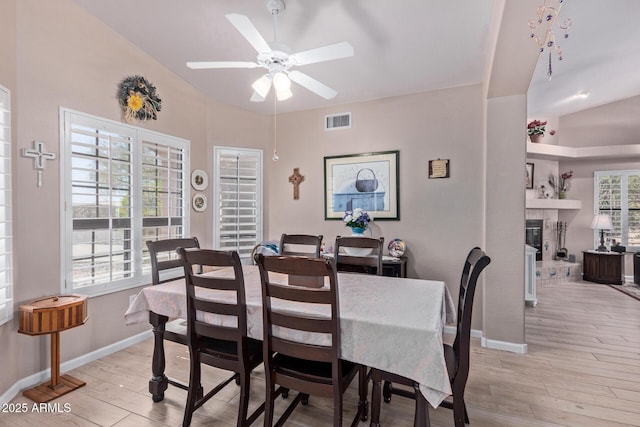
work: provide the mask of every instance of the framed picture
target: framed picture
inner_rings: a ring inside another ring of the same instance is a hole
[[[342,219],[345,211],[360,208],[371,214],[375,220],[399,220],[399,151],[378,152],[324,157],[325,199],[325,220]]]
[[[526,163],[526,172],[525,179],[526,189],[533,189],[534,187],[533,182],[534,184],[534,163]]]
[[[435,160],[429,160],[428,165],[428,179],[441,178],[449,178],[450,176],[449,163],[450,165],[449,159],[439,159]]]
[[[192,171],[191,180],[191,185],[195,190],[202,191],[206,189],[208,185],[208,177],[205,171],[200,169],[196,169]]]
[[[207,205],[207,198],[204,194],[200,193],[196,193],[193,197],[192,201],[192,205],[193,209],[197,212],[202,212],[206,209]]]

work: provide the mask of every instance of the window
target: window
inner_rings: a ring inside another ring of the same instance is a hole
[[[606,232],[607,246],[613,238],[629,251],[640,251],[640,171],[634,171],[596,171],[594,178],[594,199],[595,213],[608,214],[611,219],[614,229]],[[597,242],[596,247],[600,244],[599,232],[595,232],[593,242]]]
[[[63,265],[64,276],[63,290],[98,295],[141,285],[149,281],[150,263],[145,241],[188,236],[188,211],[186,204],[189,145],[188,141],[144,130],[116,122],[63,109],[61,115],[64,121],[62,128],[64,147],[63,161],[66,165],[62,164],[65,212],[63,216],[65,235]]]
[[[249,261],[254,246],[262,240],[262,150],[233,148],[227,147],[214,147],[214,168],[215,172],[214,195],[216,210],[214,232],[214,243],[217,248],[223,250],[237,250],[242,260]]]
[[[6,323],[13,318],[13,268],[12,245],[12,207],[11,176],[11,129],[10,96],[9,91],[0,85],[0,324]]]

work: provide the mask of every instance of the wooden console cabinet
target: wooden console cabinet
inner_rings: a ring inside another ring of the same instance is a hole
[[[624,254],[612,252],[583,251],[583,280],[588,281],[606,284],[623,284],[624,258]]]

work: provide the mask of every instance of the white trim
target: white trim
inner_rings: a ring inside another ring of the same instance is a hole
[[[456,333],[456,327],[451,325],[446,325],[444,328],[443,332],[446,334],[455,335]],[[482,337],[482,330],[471,329],[471,337],[481,339]]]
[[[521,344],[501,341],[488,339],[482,336],[482,330],[471,329],[471,338],[479,338],[481,341],[481,347],[486,348],[506,351],[514,353],[525,354],[528,352],[528,347],[527,343]],[[451,325],[446,325],[443,330],[444,334],[456,335],[456,327]]]
[[[146,331],[80,356],[67,362],[61,363],[60,368],[61,372],[66,372],[126,348],[152,337],[152,330]],[[23,390],[50,379],[52,369],[48,369],[41,371],[19,380],[10,387],[4,394],[0,396],[0,405],[8,403]]]
[[[484,337],[480,339],[482,347],[491,349],[500,350],[521,354],[526,354],[528,351],[528,344],[524,343],[515,343],[507,342],[496,340],[488,339]]]

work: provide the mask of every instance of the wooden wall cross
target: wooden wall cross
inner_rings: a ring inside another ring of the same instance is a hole
[[[293,184],[293,199],[298,201],[299,197],[299,184],[304,181],[304,176],[299,174],[299,168],[294,168],[293,173],[289,178],[289,182]]]

